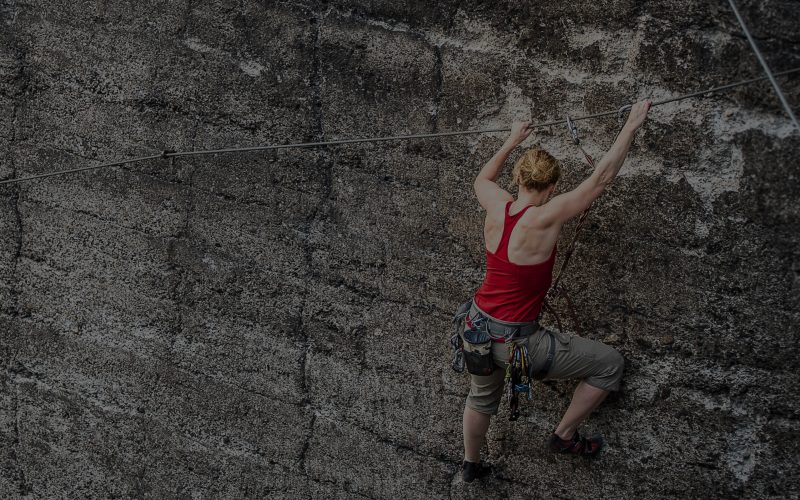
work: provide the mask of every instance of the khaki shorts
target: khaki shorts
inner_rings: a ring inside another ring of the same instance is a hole
[[[582,378],[587,384],[609,391],[619,390],[625,361],[620,353],[608,345],[575,335],[552,331],[540,328],[535,334],[515,342],[527,344],[532,373],[541,370],[545,363],[552,339],[556,344],[555,357],[545,380]],[[497,366],[494,372],[487,376],[470,375],[471,379],[470,391],[466,401],[468,407],[478,412],[492,415],[497,413],[505,387],[504,383],[510,343],[492,342],[492,352],[494,361]],[[469,314],[471,318],[475,313],[476,309],[474,305]]]

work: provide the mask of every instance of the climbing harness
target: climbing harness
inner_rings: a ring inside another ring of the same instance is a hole
[[[474,302],[470,300],[459,306],[453,318],[453,330],[450,341],[453,352],[451,366],[458,373],[468,372],[474,375],[486,376],[492,374],[497,367],[492,354],[492,343],[499,342],[507,344],[509,356],[504,379],[510,407],[509,420],[513,421],[518,419],[520,415],[519,406],[520,394],[524,394],[530,402],[532,398],[532,381],[544,379],[551,369],[555,355],[556,341],[554,335],[541,327],[538,320],[520,324],[505,324],[483,314],[479,311],[473,315],[468,314]],[[542,341],[547,340],[549,346],[547,356],[541,368],[534,372],[526,344],[523,340],[538,332],[542,332]]]
[[[365,138],[332,140],[328,141],[242,147],[236,147],[207,150],[183,151],[164,150],[161,153],[99,164],[5,180],[0,181],[0,185],[10,184],[68,174],[114,167],[151,160],[189,156],[209,155],[287,149],[324,147],[328,146],[365,143],[385,142],[471,135],[511,131],[508,126],[499,128],[475,129],[460,131]],[[651,107],[728,90],[768,79],[768,75],[735,82],[675,97],[653,102]],[[609,116],[618,115],[624,108],[572,118],[576,121],[594,119]],[[530,129],[544,128],[559,124],[561,120],[556,120],[529,125]],[[793,73],[800,72],[800,67],[773,74],[776,76],[785,76]]]
[[[496,321],[480,312],[470,316],[469,313],[474,301],[470,300],[460,305],[453,318],[453,329],[450,340],[450,344],[453,351],[451,365],[456,372],[462,373],[464,369],[471,374],[485,376],[494,372],[495,366],[491,350],[492,342],[509,343],[525,338],[539,331],[538,321],[512,325]]]

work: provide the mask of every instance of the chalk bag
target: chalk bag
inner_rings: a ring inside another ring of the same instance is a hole
[[[495,368],[492,353],[492,342],[485,325],[480,325],[463,331],[463,348],[464,358],[467,370],[470,374],[484,376],[491,375]]]

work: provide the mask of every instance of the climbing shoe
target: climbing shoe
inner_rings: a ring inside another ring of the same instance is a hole
[[[480,462],[475,463],[464,460],[462,466],[462,475],[463,481],[469,483],[476,479],[479,479],[490,475],[491,471],[491,467]]]
[[[604,442],[602,437],[598,435],[588,438],[582,436],[576,431],[572,438],[567,440],[562,439],[553,432],[549,440],[549,446],[552,451],[559,453],[567,453],[589,457],[595,456],[601,449]]]

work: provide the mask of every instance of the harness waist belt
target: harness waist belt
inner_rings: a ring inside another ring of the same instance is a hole
[[[531,377],[538,380],[544,379],[551,369],[554,361],[557,343],[554,334],[550,331],[540,326],[538,320],[525,323],[509,323],[496,320],[484,312],[472,301],[464,304],[463,303],[458,312],[466,315],[468,320],[473,323],[483,323],[492,341],[500,343],[530,336],[543,329],[542,338],[543,340],[546,333],[549,343],[548,352],[544,363],[540,370],[530,374]],[[469,318],[470,310],[473,306],[477,313],[473,318]]]
[[[538,321],[519,323],[502,322],[493,318],[484,312],[473,302],[473,306],[479,314],[479,318],[471,318],[472,323],[481,321],[485,322],[487,331],[494,342],[504,343],[509,340],[526,337],[532,335],[537,332],[540,328]]]
[[[495,321],[487,317],[486,322],[488,331],[493,341],[503,343],[508,340],[526,337],[532,335],[538,331],[540,327],[538,322],[533,322],[514,326],[501,323]]]

